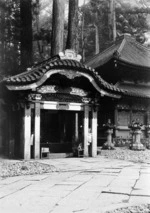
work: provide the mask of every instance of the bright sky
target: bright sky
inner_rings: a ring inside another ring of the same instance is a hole
[[[83,4],[88,2],[90,0],[79,0],[79,6],[81,6]]]

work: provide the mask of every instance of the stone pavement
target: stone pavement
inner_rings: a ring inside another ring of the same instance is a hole
[[[42,163],[53,165],[57,168],[59,168],[59,172],[55,172],[47,174],[37,175],[20,176],[7,178],[0,181],[0,212],[3,213],[73,213],[77,212],[88,213],[100,213],[117,208],[133,205],[137,205],[146,203],[150,203],[150,164],[140,164],[124,161],[108,159],[101,156],[94,158],[74,158],[54,159],[38,160]]]

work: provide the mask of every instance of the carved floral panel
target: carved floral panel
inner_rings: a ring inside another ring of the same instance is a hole
[[[118,125],[123,126],[128,126],[128,125],[130,122],[130,111],[119,110],[118,113]]]

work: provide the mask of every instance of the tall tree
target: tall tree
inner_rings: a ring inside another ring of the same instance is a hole
[[[20,3],[21,21],[21,65],[22,69],[24,69],[32,65],[32,0],[21,0]]]
[[[20,65],[19,60],[20,36],[20,5],[19,0],[4,0],[0,1],[0,73],[3,75],[11,75],[15,73],[18,69],[19,63]]]
[[[57,55],[59,52],[63,51],[64,45],[63,46],[64,34],[64,27],[65,11],[65,0],[53,0],[53,16],[52,27],[52,31],[51,48],[51,56]]]
[[[4,73],[4,69],[5,53],[4,54],[5,47],[5,37],[4,39],[5,33],[5,3],[3,0],[0,4],[0,64],[1,62],[0,69],[1,67],[0,75],[2,76]]]
[[[77,43],[77,39],[78,31],[77,33],[78,27],[77,28],[78,24],[78,0],[69,0],[69,8],[68,29],[68,34],[66,48],[69,49],[73,49],[77,52],[78,47]]]
[[[111,40],[114,41],[116,40],[116,21],[115,6],[115,0],[110,0],[109,5],[110,10],[109,13],[108,18],[109,32],[109,38],[111,42]]]

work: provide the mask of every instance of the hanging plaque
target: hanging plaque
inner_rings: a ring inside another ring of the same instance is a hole
[[[60,103],[56,105],[56,109],[61,110],[68,110],[69,108],[69,104],[66,104]]]

